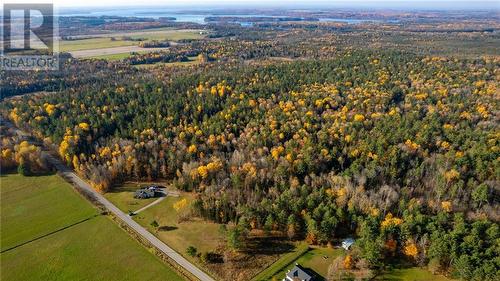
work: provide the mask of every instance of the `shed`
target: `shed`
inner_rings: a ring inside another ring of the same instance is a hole
[[[342,248],[346,249],[344,250],[349,250],[354,243],[356,241],[352,238],[348,238],[342,241]]]

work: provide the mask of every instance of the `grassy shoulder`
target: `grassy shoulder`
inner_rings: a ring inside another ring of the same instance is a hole
[[[2,227],[1,238],[1,247],[2,251],[9,248],[26,242],[98,214],[98,210],[84,200],[81,196],[74,191],[71,186],[58,176],[54,175],[26,177],[16,174],[7,174],[1,176],[0,181],[1,211],[0,215]]]
[[[1,254],[2,280],[173,280],[184,280],[169,268],[158,258],[149,252],[107,217],[99,216],[75,226]]]

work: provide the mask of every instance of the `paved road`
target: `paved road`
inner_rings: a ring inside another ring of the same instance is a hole
[[[183,257],[152,234],[119,209],[99,193],[92,188],[88,183],[83,180],[70,169],[64,165],[60,160],[55,158],[46,152],[43,152],[42,156],[60,172],[62,176],[70,180],[83,191],[89,194],[96,199],[96,200],[140,235],[165,254],[201,281],[216,281],[208,275]],[[19,132],[23,132],[13,126],[10,122],[0,119],[1,123],[14,129]]]

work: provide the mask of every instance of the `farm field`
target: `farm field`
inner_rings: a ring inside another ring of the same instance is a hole
[[[121,37],[125,36],[134,39],[157,40],[162,40],[160,39],[176,41],[182,39],[200,39],[205,37],[205,34],[199,34],[204,32],[203,30],[191,29],[183,29],[161,28],[154,28],[145,30],[116,32],[106,33],[101,34],[81,35],[72,37],[76,39],[84,38],[82,39],[93,38],[102,38]]]
[[[136,242],[107,217],[99,216],[78,225],[7,252],[1,254],[2,270],[2,280],[170,280],[174,281],[182,279],[159,259]],[[144,265],[147,265],[147,270],[144,270]]]
[[[112,60],[117,60],[126,58],[132,55],[132,53],[148,53],[162,51],[168,48],[142,48],[138,46],[122,46],[120,47],[116,47],[100,49],[95,49],[74,51],[70,52],[73,57],[78,58],[98,58]]]
[[[118,40],[114,41],[109,38],[92,38],[88,39],[68,40],[64,40],[60,42],[59,50],[62,52],[69,52],[85,50],[101,49],[108,48],[124,46],[132,46],[137,45],[137,42],[132,41]]]
[[[124,32],[104,34],[95,35],[91,35],[70,40],[62,40],[59,47],[60,51],[67,52],[86,50],[102,49],[109,48],[127,46],[134,46],[138,45],[139,41],[132,41],[141,39],[145,41],[158,40],[162,40],[177,41],[183,39],[200,39],[206,36],[202,34],[197,30],[183,30],[161,29],[156,29],[154,30],[131,32]],[[126,40],[122,37],[126,37],[133,40]]]
[[[2,280],[183,280],[178,274],[131,237],[110,219],[99,214],[97,210],[59,177],[55,175],[26,177],[15,174],[1,175],[1,233],[2,251],[0,258]],[[148,271],[143,270],[143,264],[148,264]]]
[[[92,217],[98,214],[97,209],[94,208],[76,193],[72,189],[69,185],[56,175],[41,176],[33,177],[26,177],[16,174],[1,175],[1,186],[0,190],[1,200],[1,223],[2,227],[1,238],[1,251],[42,236],[72,224]]]

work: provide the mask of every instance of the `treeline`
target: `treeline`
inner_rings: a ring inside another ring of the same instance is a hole
[[[0,159],[0,171],[3,173],[10,172],[16,169],[19,174],[26,176],[47,172],[49,169],[45,159],[41,157],[41,148],[28,142],[23,136],[19,136],[11,129],[5,126],[0,126],[0,130],[2,137],[2,145]]]

